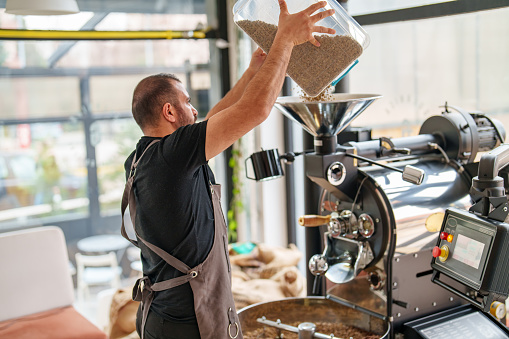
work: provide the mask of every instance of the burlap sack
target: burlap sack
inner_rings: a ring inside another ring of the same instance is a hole
[[[271,267],[279,267],[296,266],[302,257],[302,253],[298,250],[295,244],[289,244],[288,248],[279,247],[266,245],[264,244],[260,244],[257,246],[258,250],[258,259],[262,262]]]
[[[110,310],[110,316],[109,339],[134,339],[139,337],[136,331],[136,314],[139,304],[139,302],[132,300],[132,289],[119,289],[114,293]]]
[[[257,246],[248,254],[236,254],[235,252],[230,249],[229,253],[230,255],[230,259],[231,265],[242,267],[259,267],[265,265],[265,263],[259,260],[259,253],[258,246]]]
[[[240,255],[231,254],[232,272],[232,290],[237,310],[254,303],[265,302],[282,299],[288,297],[304,297],[306,294],[306,283],[305,278],[296,267],[302,255],[295,245],[290,244],[288,248],[284,248],[259,244],[251,253]]]
[[[232,275],[232,290],[237,310],[255,303],[264,302],[283,299],[289,297],[304,297],[306,294],[306,284],[305,279],[295,267],[286,267],[270,279],[251,279],[245,274],[235,270]]]
[[[276,281],[268,279],[255,279],[245,280],[236,276],[232,275],[232,291],[237,311],[244,307],[255,303],[285,298],[285,296],[280,287],[280,283]]]
[[[282,293],[287,297],[306,297],[306,282],[305,278],[295,266],[291,266],[284,268],[270,278],[272,280],[278,282]]]

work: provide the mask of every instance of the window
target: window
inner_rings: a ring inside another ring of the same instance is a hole
[[[97,171],[99,186],[99,198],[101,214],[104,215],[119,214],[121,200],[125,184],[125,176],[124,163],[127,158],[134,149],[137,141],[143,135],[140,129],[133,119],[115,119],[95,122],[92,128],[96,136],[96,146]]]
[[[143,75],[138,74],[136,75],[119,75],[97,76],[92,76],[90,79],[90,106],[91,112],[95,115],[107,114],[108,113],[125,112],[129,113],[131,110],[131,103],[133,91],[138,82],[149,74]]]
[[[123,164],[142,134],[131,115],[131,103],[133,90],[139,81],[148,75],[165,72],[175,74],[182,80],[202,118],[206,115],[220,88],[217,48],[206,39],[142,40],[68,41],[58,40],[0,40],[0,170],[0,231],[37,225],[49,224],[62,226],[68,240],[96,233],[118,232],[120,222],[120,202],[125,183]],[[82,12],[74,15],[60,16],[13,16],[0,9],[0,29],[125,31],[194,30],[209,26],[203,2],[198,0],[171,7],[172,14],[166,14],[160,9],[157,14],[133,12],[150,10],[144,2],[126,4],[108,3],[114,10],[109,11],[104,5],[92,12],[94,4],[80,6]],[[224,164],[214,160],[211,164],[221,173]],[[126,6],[124,14],[119,6]]]
[[[0,91],[2,100],[0,102],[1,119],[23,119],[49,117],[64,117],[80,115],[80,111],[79,82],[77,78],[63,77],[53,77],[48,77],[0,78]]]
[[[350,91],[354,93],[378,93],[384,95],[364,112],[353,124],[372,127],[376,133],[392,137],[417,134],[421,123],[429,116],[440,114],[445,103],[473,111],[481,111],[509,126],[509,98],[507,94],[509,87],[509,63],[509,41],[506,37],[509,33],[509,8],[498,9],[431,19],[364,26],[371,38],[371,43],[359,60],[359,64],[350,72]]]
[[[37,123],[2,126],[0,136],[0,230],[40,223],[44,220],[58,220],[62,215],[86,216],[88,212],[87,186],[83,127],[81,123]]]

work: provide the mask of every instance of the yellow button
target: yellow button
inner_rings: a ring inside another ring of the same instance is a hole
[[[501,319],[506,315],[506,308],[504,303],[496,301],[492,303],[490,309],[490,313],[498,319],[500,320]]]
[[[447,241],[451,243],[452,243],[454,236],[451,234],[449,234],[447,238]]]
[[[447,259],[449,254],[449,250],[448,246],[444,245],[441,248],[441,253],[439,257],[439,260],[443,262],[445,262]]]

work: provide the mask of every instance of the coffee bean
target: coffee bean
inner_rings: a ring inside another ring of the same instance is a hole
[[[319,48],[308,42],[298,45],[293,48],[290,61],[287,69],[287,73],[302,89],[309,97],[317,97],[323,91],[346,69],[362,54],[363,50],[362,46],[354,39],[347,35],[328,35],[324,34],[314,36],[320,44]],[[273,42],[277,31],[277,26],[258,20],[254,21],[248,20],[240,20],[236,24],[248,34],[255,43],[268,53]]]

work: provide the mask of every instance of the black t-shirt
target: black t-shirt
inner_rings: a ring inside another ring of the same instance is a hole
[[[143,239],[159,247],[186,264],[191,268],[203,262],[206,258],[212,246],[214,238],[214,215],[208,182],[215,184],[214,177],[206,161],[205,153],[206,121],[179,128],[148,149],[138,165],[133,186],[137,205],[137,213],[135,223],[136,230]],[[188,322],[195,319],[193,296],[190,284],[186,284],[156,293],[150,309],[162,317],[174,321]],[[140,241],[138,241],[141,249],[144,273],[154,283],[184,275],[169,265]],[[138,159],[151,141],[158,139],[143,136],[135,148]],[[130,169],[134,152],[125,161],[126,176]]]

